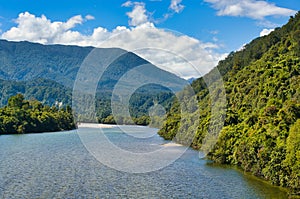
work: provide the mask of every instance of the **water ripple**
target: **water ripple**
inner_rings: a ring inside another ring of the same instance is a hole
[[[8,135],[0,136],[0,198],[99,198],[250,198],[286,198],[286,193],[276,188],[266,184],[262,185],[258,181],[249,179],[236,170],[220,167],[209,166],[205,160],[199,160],[197,151],[189,150],[178,160],[169,166],[158,171],[142,174],[134,174],[126,173],[114,170],[103,165],[93,158],[84,147],[75,131],[68,132],[37,134],[15,135]],[[107,129],[108,134],[113,142],[127,150],[135,150],[139,147],[142,147],[144,151],[151,151],[153,146],[161,145],[167,143],[158,136],[153,136],[150,140],[140,139],[126,138],[123,134],[114,132],[117,130]],[[90,131],[87,127],[87,133]]]

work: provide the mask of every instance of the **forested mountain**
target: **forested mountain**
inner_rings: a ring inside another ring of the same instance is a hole
[[[27,42],[15,42],[0,40],[0,79],[21,81],[24,80],[30,80],[40,78],[52,80],[61,84],[69,88],[73,88],[77,73],[82,63],[95,48],[91,47],[66,46],[62,45],[45,45]],[[183,81],[180,78],[168,72],[164,71],[149,63],[147,60],[143,59],[135,54],[121,49],[111,48],[98,48],[97,60],[103,60],[108,56],[116,51],[120,51],[107,68],[99,82],[99,86],[98,90],[112,90],[115,84],[125,73],[134,68],[145,64],[149,64],[147,67],[149,68],[148,72],[160,73],[156,75],[164,76],[167,79],[178,81]],[[95,70],[99,67],[105,67],[98,65]]]
[[[197,93],[200,111],[199,122],[191,146],[197,149],[201,148],[204,138],[207,134],[210,123],[215,124],[211,117],[211,97],[204,78],[214,81],[214,70],[219,70],[223,78],[226,95],[226,116],[217,143],[208,155],[212,159],[221,163],[237,165],[245,170],[270,181],[274,184],[290,188],[293,193],[300,194],[300,77],[300,12],[295,17],[291,17],[288,23],[281,28],[277,28],[268,35],[254,40],[245,46],[242,50],[230,53],[226,59],[219,62],[218,66],[204,77],[193,81],[192,86]],[[168,139],[172,139],[180,128],[193,125],[188,120],[180,121],[181,116],[179,103],[175,103],[168,115],[167,119],[159,134]],[[222,91],[219,87],[215,85],[214,92]],[[177,142],[185,143],[185,141],[177,138]]]
[[[36,99],[48,105],[52,105],[58,102],[62,102],[63,106],[67,105],[71,105],[73,85],[81,65],[84,61],[95,48],[91,47],[64,46],[62,45],[44,45],[27,42],[13,42],[0,40],[0,92],[1,90],[0,106],[5,105],[9,97],[18,93],[23,93],[26,99]],[[110,101],[111,95],[115,85],[124,74],[135,68],[143,65],[147,65],[147,71],[143,71],[149,75],[162,77],[168,81],[183,85],[187,83],[184,80],[170,73],[160,69],[133,53],[121,49],[109,48],[97,49],[98,53],[98,60],[105,60],[108,56],[112,56],[115,51],[118,51],[120,56],[115,57],[106,69],[98,83],[96,99],[97,113],[100,122],[104,122],[113,123],[114,121],[111,116]],[[135,93],[131,101],[130,112],[134,118],[148,115],[148,108],[154,105],[154,101],[164,98],[166,108],[170,107],[171,99],[171,91],[160,86],[146,85]],[[98,65],[95,70],[99,67],[105,67]]]
[[[90,53],[93,48],[89,47],[85,48],[73,46],[53,45],[43,45],[35,43],[25,42],[15,42],[0,40],[0,78],[7,80],[30,80],[38,78],[41,78],[53,80],[71,88],[76,77],[77,72],[84,58]]]
[[[28,99],[36,99],[44,104],[51,105],[55,105],[55,103],[61,103],[63,106],[67,105],[71,105],[71,98],[72,90],[67,88],[64,86],[52,80],[43,79],[41,78],[25,81],[4,80],[0,80],[0,105],[1,107],[7,104],[9,97],[16,95],[16,94],[21,93]]]

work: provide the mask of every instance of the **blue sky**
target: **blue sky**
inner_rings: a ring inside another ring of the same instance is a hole
[[[130,43],[128,50],[139,48],[149,43],[153,44],[155,40],[149,40],[149,35],[162,38],[152,47],[165,49],[174,52],[186,52],[179,55],[198,67],[198,74],[183,67],[183,62],[179,60],[177,65],[168,59],[169,67],[175,69],[179,68],[178,75],[186,78],[206,73],[221,59],[228,53],[239,49],[246,43],[259,36],[263,30],[265,35],[272,29],[286,23],[291,15],[300,9],[299,0],[271,0],[267,1],[245,0],[160,0],[130,1],[108,0],[14,0],[6,1],[0,0],[0,35],[2,39],[18,41],[25,40],[47,44],[59,43],[85,46],[90,45],[100,47],[113,46],[124,47],[124,42]],[[162,57],[153,58],[155,53],[150,51],[141,53],[146,58],[152,57],[155,64],[162,64],[161,68],[168,70],[161,61]],[[115,33],[127,32],[126,39],[120,37],[113,41],[106,42],[103,46],[99,44],[106,40]],[[132,38],[139,41],[131,42]],[[188,53],[195,55],[192,58]],[[168,41],[164,45],[162,41]]]

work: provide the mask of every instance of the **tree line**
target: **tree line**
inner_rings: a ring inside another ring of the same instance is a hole
[[[58,131],[75,129],[77,127],[75,125],[71,107],[67,106],[63,108],[59,108],[55,106],[44,105],[40,102],[36,100],[25,100],[23,94],[17,94],[17,95],[10,97],[6,106],[0,108],[0,134],[9,134],[28,133],[51,132]]]

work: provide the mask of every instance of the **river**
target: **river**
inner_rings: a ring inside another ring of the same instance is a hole
[[[166,167],[154,171],[143,173],[132,173],[116,170],[98,160],[87,150],[79,136],[77,130],[72,131],[52,133],[16,135],[0,135],[0,198],[105,198],[196,198],[219,199],[242,198],[246,199],[267,198],[287,198],[287,194],[282,190],[253,177],[246,175],[234,168],[215,165],[204,159],[199,159],[199,152],[188,148],[181,157]],[[163,145],[168,142],[155,134],[148,138],[138,138],[134,140],[117,128],[107,128],[102,130],[111,141],[125,150],[129,150],[141,148],[143,152],[151,149],[155,145],[169,148],[171,154],[173,146],[175,150],[183,146]],[[153,133],[153,129],[147,128],[127,127],[127,131],[131,130],[137,133],[147,134],[147,132]],[[99,130],[94,128],[81,128],[81,131],[91,135],[97,135]],[[145,161],[141,159],[136,161]]]

